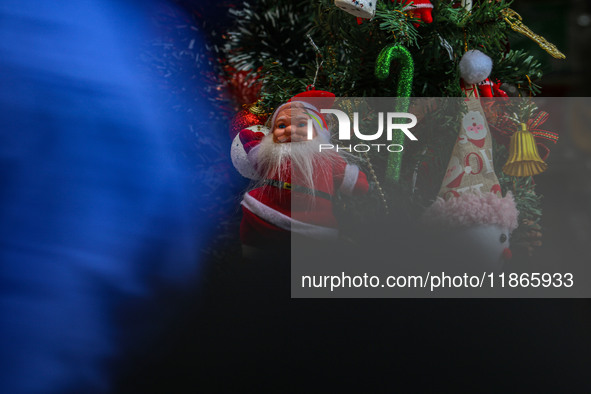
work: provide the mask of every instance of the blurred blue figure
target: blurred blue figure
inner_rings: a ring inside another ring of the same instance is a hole
[[[136,347],[150,347],[148,340],[174,302],[168,295],[195,283],[199,265],[199,251],[209,227],[198,215],[196,207],[208,201],[191,201],[200,185],[180,152],[178,135],[189,128],[182,116],[167,110],[175,105],[162,99],[147,68],[141,66],[139,48],[154,37],[149,22],[156,3],[148,0],[82,0],[57,2],[37,0],[7,0],[0,2],[0,265],[1,338],[0,393],[86,393],[110,391],[124,353]]]

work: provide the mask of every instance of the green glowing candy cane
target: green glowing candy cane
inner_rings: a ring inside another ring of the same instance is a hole
[[[396,94],[398,98],[396,107],[396,112],[407,112],[409,107],[409,98],[411,94],[412,85],[414,74],[414,63],[411,54],[404,46],[396,44],[390,44],[381,51],[377,58],[375,72],[376,77],[381,80],[385,80],[390,75],[391,65],[394,60],[400,64],[400,70],[397,83]],[[386,179],[395,182],[399,182],[402,157],[402,152],[398,153],[391,153],[387,164]],[[394,144],[404,145],[405,134],[399,130],[392,135]]]

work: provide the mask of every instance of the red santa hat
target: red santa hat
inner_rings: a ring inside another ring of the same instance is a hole
[[[292,97],[288,102],[281,105],[275,110],[271,118],[271,127],[275,122],[278,115],[281,111],[296,102],[308,110],[311,117],[316,120],[313,123],[314,128],[318,135],[323,141],[328,142],[330,141],[330,134],[325,117],[321,112],[321,109],[331,109],[335,100],[335,95],[330,92],[308,87],[307,90]]]
[[[412,3],[410,6],[410,11],[414,14],[425,23],[429,24],[433,22],[432,11],[434,7],[429,0],[397,0],[405,5]],[[413,23],[414,27],[419,27],[419,23]]]

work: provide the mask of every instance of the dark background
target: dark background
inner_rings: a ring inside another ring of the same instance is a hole
[[[266,387],[279,377],[284,381],[275,388],[290,392],[303,385],[307,391],[319,391],[322,384],[312,385],[311,379],[321,380],[333,387],[402,387],[404,378],[414,378],[412,387],[473,387],[485,392],[501,387],[515,390],[542,387],[547,391],[589,391],[588,366],[591,359],[591,306],[588,300],[310,300],[289,299],[289,258],[281,255],[272,263],[246,263],[241,260],[237,235],[240,213],[228,204],[227,216],[222,218],[220,228],[227,236],[214,246],[205,287],[187,303],[186,314],[170,324],[168,334],[145,353],[138,355],[128,371],[122,371],[121,392],[193,392],[205,387],[244,389],[254,383]],[[591,259],[591,137],[588,130],[558,130],[562,138],[551,153],[548,171],[537,178],[537,189],[544,197],[544,244],[526,264],[542,266],[572,259]],[[547,73],[541,82],[543,97],[587,97],[591,81],[588,71],[591,67],[591,2],[582,0],[559,1],[521,0],[512,5],[531,29],[557,45],[568,56],[565,61],[554,60],[526,38],[511,45],[528,47],[547,64]],[[226,11],[238,2],[216,2],[183,1],[181,5],[198,15],[205,28],[221,32],[232,23]],[[244,180],[236,179],[235,190],[245,187]],[[214,44],[219,38],[206,36]],[[584,110],[580,116],[591,118]],[[239,193],[233,204],[239,204]]]

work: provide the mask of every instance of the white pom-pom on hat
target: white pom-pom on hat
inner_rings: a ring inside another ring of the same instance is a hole
[[[473,84],[477,84],[488,78],[492,70],[493,63],[490,57],[478,50],[470,50],[464,54],[459,64],[461,77],[466,83]]]

